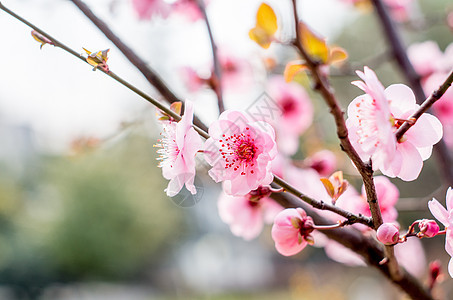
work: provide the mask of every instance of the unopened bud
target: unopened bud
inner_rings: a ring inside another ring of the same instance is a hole
[[[377,233],[377,239],[381,242],[386,245],[392,245],[397,243],[399,239],[399,229],[395,224],[389,223],[384,223],[378,228]]]
[[[418,223],[419,229],[420,231],[418,235],[422,237],[426,237],[430,238],[433,237],[438,234],[438,233],[440,229],[437,223],[433,220],[423,219]]]

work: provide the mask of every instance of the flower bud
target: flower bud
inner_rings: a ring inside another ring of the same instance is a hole
[[[438,233],[440,229],[437,223],[433,220],[423,219],[418,224],[420,232],[419,235],[423,237],[427,237],[429,238],[434,237]]]
[[[386,245],[390,245],[395,244],[398,242],[399,238],[399,226],[398,228],[395,224],[389,223],[384,223],[378,228],[377,233],[377,239],[381,242]]]

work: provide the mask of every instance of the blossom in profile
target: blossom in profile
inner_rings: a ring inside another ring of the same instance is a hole
[[[373,71],[366,66],[363,72],[356,72],[363,81],[352,82],[366,93],[355,98],[348,107],[348,118],[346,122],[350,135],[351,142],[363,160],[372,159],[374,170],[379,169],[385,175],[392,177],[398,177],[406,181],[411,181],[416,179],[420,173],[423,165],[423,161],[431,156],[432,148],[442,137],[443,132],[442,125],[436,117],[430,114],[423,114],[417,121],[404,135],[398,142],[394,132],[420,107],[416,103],[414,94],[410,88],[402,84],[394,84],[384,89]]]
[[[212,167],[208,173],[215,182],[224,182],[223,188],[226,193],[234,196],[245,195],[251,191],[256,189],[261,185],[267,185],[272,182],[273,176],[270,170],[272,161],[275,157],[277,153],[274,130],[268,123],[260,121],[256,122],[251,121],[242,113],[238,111],[228,110],[220,115],[218,120],[213,123],[209,128],[209,133],[210,137],[206,142],[204,148],[205,159]]]
[[[313,244],[313,239],[311,235],[314,229],[313,228],[314,224],[312,218],[306,215],[306,212],[301,208],[290,208],[282,211],[275,217],[272,229],[272,237],[275,243],[276,250],[281,254],[285,256],[289,256],[297,254],[309,244]]]
[[[453,191],[451,187],[449,187],[446,194],[446,208],[440,204],[438,200],[434,199],[434,198],[428,202],[428,206],[430,211],[435,218],[445,226],[446,232],[446,239],[445,248],[447,253],[452,257],[449,262],[448,269],[450,276],[453,277],[453,224]]]
[[[271,115],[264,120],[273,125],[276,132],[279,151],[289,155],[293,154],[297,151],[299,143],[299,136],[306,131],[313,121],[314,110],[310,99],[304,88],[298,84],[293,82],[287,83],[282,76],[274,76],[269,81],[267,85],[267,91],[271,99],[280,109],[279,114]]]
[[[132,0],[132,4],[137,14],[140,19],[149,19],[154,16],[158,15],[164,18],[168,17],[171,11],[171,5],[163,0]]]
[[[221,194],[218,201],[218,210],[221,220],[228,224],[232,233],[237,236],[244,238],[246,240],[250,240],[255,238],[260,234],[265,223],[267,224],[271,224],[278,213],[283,210],[283,207],[270,198],[271,191],[269,187],[260,186],[259,188],[243,196],[231,196],[223,192]]]
[[[172,197],[179,193],[184,185],[192,194],[196,194],[196,190],[194,185],[195,173],[195,168],[196,164],[195,159],[197,152],[201,149],[203,144],[200,135],[192,128],[193,116],[193,105],[190,101],[186,101],[185,112],[179,123],[169,121],[163,123],[163,136],[159,144],[154,145],[161,148],[157,151],[160,156],[161,163],[160,164],[164,178],[170,180],[168,186],[165,190],[168,196]]]

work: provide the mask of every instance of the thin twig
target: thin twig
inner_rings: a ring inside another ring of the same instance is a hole
[[[110,28],[107,24],[94,14],[94,13],[83,1],[77,0],[71,0],[88,19],[112,42],[134,66],[138,69],[151,85],[155,87],[158,92],[170,103],[181,101],[175,94],[152,68],[118,37]],[[195,115],[194,120],[195,125],[207,132],[207,128]]]
[[[385,35],[392,49],[393,55],[403,74],[414,92],[418,104],[422,104],[426,97],[420,81],[420,77],[416,72],[408,58],[407,53],[404,48],[401,40],[394,24],[381,0],[372,0],[374,7],[379,18]],[[453,185],[453,162],[446,145],[443,139],[433,147],[438,161],[438,165],[441,170],[446,181],[449,185]]]
[[[400,128],[396,132],[396,139],[399,140],[403,137],[404,133],[408,131],[411,126],[413,126],[423,113],[427,112],[432,105],[441,98],[448,89],[452,84],[453,80],[453,69],[449,75],[446,79],[439,87],[439,88],[432,92],[432,94],[427,98],[416,112],[408,118],[409,121],[404,122]]]
[[[225,110],[224,105],[223,97],[222,76],[222,68],[219,60],[218,53],[218,49],[214,39],[209,20],[206,12],[206,8],[204,0],[195,0],[203,16],[206,26],[208,33],[211,46],[212,54],[213,59],[214,73],[211,77],[211,81],[213,78],[212,87],[216,94],[218,102],[219,113],[221,113]]]

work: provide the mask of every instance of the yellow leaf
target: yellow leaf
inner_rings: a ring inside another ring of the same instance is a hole
[[[284,78],[286,82],[291,82],[294,78],[295,75],[300,72],[307,69],[307,66],[306,66],[304,61],[299,60],[297,61],[292,61],[287,64],[284,71]]]
[[[259,27],[265,30],[267,34],[272,35],[278,30],[277,18],[272,8],[268,5],[264,3],[262,3],[259,8],[257,13],[256,22],[256,27]]]
[[[275,40],[274,35],[278,28],[277,18],[273,10],[268,4],[262,3],[259,8],[257,13],[256,20],[256,26],[249,31],[249,37],[258,44],[262,47],[266,49],[270,46],[271,42]]]
[[[335,189],[333,185],[329,179],[325,178],[320,178],[320,179],[324,186],[327,192],[331,198],[333,198],[335,194]]]
[[[332,47],[330,50],[329,64],[339,64],[348,58],[348,54],[347,53],[343,48],[339,47]]]
[[[300,22],[299,25],[301,43],[304,49],[306,50],[307,54],[316,59],[320,60],[323,64],[327,63],[329,56],[329,49],[326,43],[325,38],[320,37],[310,30],[308,26],[302,22]]]
[[[175,102],[170,105],[170,109],[174,112],[179,115],[181,115],[182,106],[182,102],[178,101],[176,102]]]

